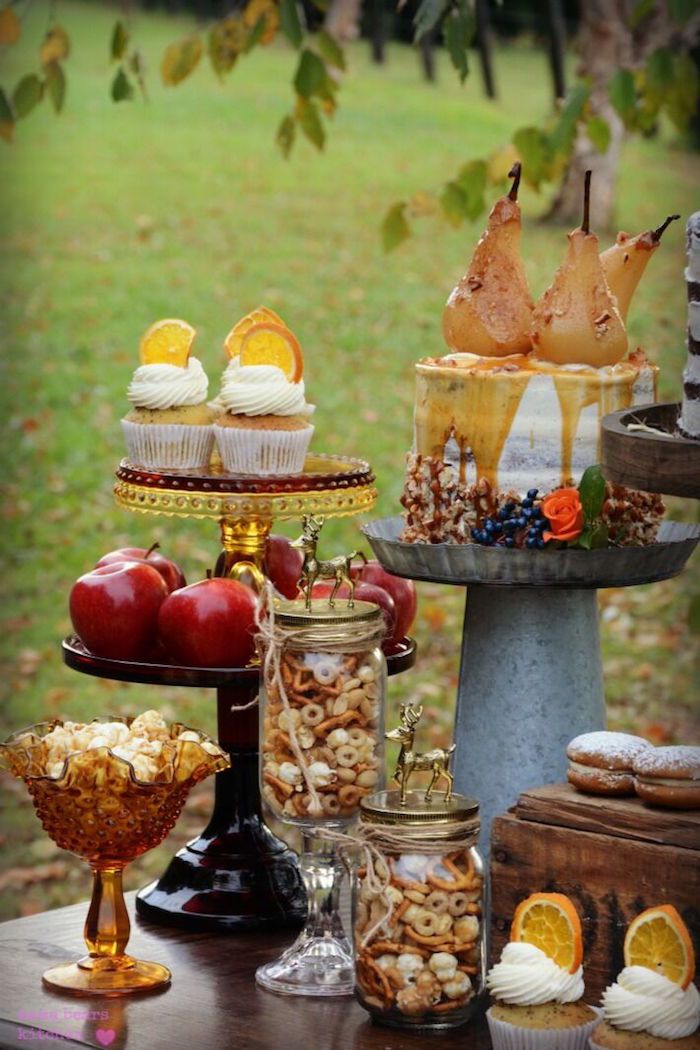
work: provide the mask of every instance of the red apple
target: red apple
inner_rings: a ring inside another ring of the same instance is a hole
[[[254,652],[256,596],[250,588],[228,577],[214,577],[202,580],[171,593],[162,604],[158,617],[158,635],[171,659],[179,665],[201,667],[243,667],[248,664]]]
[[[395,632],[395,622],[396,612],[394,600],[389,593],[382,588],[360,580],[356,584],[354,592],[355,599],[374,603],[380,606],[384,613],[387,624],[386,642],[393,639]],[[320,581],[315,583],[312,592],[313,598],[320,598],[329,596],[333,588],[333,582]],[[347,599],[349,595],[348,585],[343,584],[336,595],[336,603]]]
[[[157,570],[142,560],[138,561],[123,561],[98,567],[80,577],[70,591],[69,610],[75,632],[87,648],[95,655],[112,659],[127,660],[146,659],[155,646],[158,610],[169,593],[163,578]]]
[[[289,599],[295,599],[299,593],[297,584],[302,570],[303,556],[299,550],[291,546],[291,542],[286,536],[272,534],[268,537],[265,554],[265,572],[277,590],[285,597]]]
[[[407,635],[415,619],[417,608],[417,597],[415,585],[412,580],[400,577],[386,571],[378,561],[372,560],[357,571],[358,578],[363,582],[370,583],[383,589],[389,593],[394,600],[396,612],[395,627],[391,641],[395,643]]]
[[[180,567],[173,561],[167,558],[157,550],[158,544],[154,543],[149,549],[130,547],[114,550],[101,557],[97,563],[96,567],[127,560],[132,561],[145,561],[159,572],[163,578],[169,591],[181,588],[186,586],[186,579]]]

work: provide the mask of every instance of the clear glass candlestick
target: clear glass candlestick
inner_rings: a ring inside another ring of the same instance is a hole
[[[178,723],[167,728],[171,738],[161,743],[159,765],[139,763],[139,754],[132,762],[115,754],[108,745],[73,752],[59,764],[50,762],[44,740],[61,722],[38,724],[13,735],[0,746],[0,760],[13,774],[25,782],[42,825],[57,845],[87,860],[93,872],[93,892],[83,932],[88,953],[76,962],[53,967],[43,974],[43,982],[52,989],[75,995],[120,995],[154,990],[170,983],[171,972],[160,963],[139,961],[125,953],[131,926],[122,890],[122,872],[127,863],[159,844],[175,824],[191,788],[203,778],[230,765],[227,757],[211,739]],[[108,724],[131,723],[132,719],[110,719]],[[141,779],[147,770],[154,773],[154,779]]]

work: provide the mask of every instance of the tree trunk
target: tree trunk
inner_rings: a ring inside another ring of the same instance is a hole
[[[418,45],[419,51],[424,78],[429,82],[434,82],[436,78],[434,39],[433,33],[429,33],[420,38]]]
[[[480,60],[484,92],[488,98],[495,99],[497,95],[493,70],[492,57],[490,18],[488,0],[476,0],[475,10],[476,18],[476,41]]]
[[[384,64],[385,58],[386,28],[387,16],[384,8],[384,4],[383,0],[370,0],[370,34],[372,59],[375,64]]]
[[[664,0],[655,3],[649,15],[633,30],[629,28],[630,16],[636,6],[636,0],[582,0],[580,7],[581,18],[578,45],[580,57],[579,74],[589,76],[592,84],[591,99],[592,111],[603,118],[610,126],[611,140],[607,153],[601,154],[593,147],[582,128],[578,133],[572,157],[560,189],[549,213],[549,218],[558,222],[577,225],[581,220],[584,174],[589,167],[593,172],[591,191],[591,220],[594,228],[609,229],[613,226],[616,183],[621,145],[624,139],[624,127],[609,102],[607,86],[614,72],[621,68],[633,70],[644,63],[649,53],[657,48],[671,45],[675,28]],[[697,32],[697,28],[689,23],[685,30],[691,34]]]
[[[564,62],[566,45],[566,29],[561,0],[548,0],[548,8],[549,40],[550,44],[549,51],[555,101],[564,98],[566,94],[565,66]]]
[[[359,26],[361,7],[361,0],[331,0],[324,22],[324,28],[334,39],[340,43],[356,40],[360,34]]]

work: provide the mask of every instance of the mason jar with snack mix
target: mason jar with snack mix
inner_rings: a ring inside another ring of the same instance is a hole
[[[438,795],[428,802],[420,791],[408,791],[405,805],[400,804],[400,791],[381,791],[361,800],[357,836],[362,844],[358,852],[359,862],[353,889],[353,929],[356,964],[356,997],[376,1022],[395,1027],[431,1030],[455,1027],[466,1022],[476,1010],[484,992],[486,953],[484,925],[485,878],[482,860],[476,846],[480,826],[477,800],[454,794],[448,801]]]
[[[383,785],[383,713],[386,682],[386,662],[380,646],[386,628],[381,608],[369,602],[339,600],[332,608],[326,599],[313,600],[309,609],[302,600],[274,602],[274,626],[261,637],[260,648],[263,667],[260,710],[261,790],[264,801],[276,818],[301,825],[345,823],[356,814],[360,800]]]

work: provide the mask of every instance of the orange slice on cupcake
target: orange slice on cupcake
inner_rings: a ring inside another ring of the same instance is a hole
[[[646,910],[636,917],[628,928],[624,943],[624,960],[626,966],[641,966],[658,972],[685,990],[693,979],[695,971],[695,961],[693,945],[688,930],[676,909],[671,905],[660,905]]]
[[[239,320],[224,339],[224,348],[230,358],[239,357],[243,340],[252,326],[261,323],[270,322],[286,328],[282,319],[272,310],[264,306],[259,306]]]
[[[581,924],[578,914],[571,900],[565,895],[557,893],[535,893],[520,903],[515,911],[510,936],[511,941],[525,942],[536,946],[558,965],[573,974],[581,964],[583,956],[583,944]]]
[[[195,329],[186,321],[179,319],[163,319],[152,324],[141,338],[139,349],[141,364],[169,364],[186,368],[196,333]]]
[[[293,333],[283,325],[266,322],[253,325],[243,338],[240,351],[240,362],[242,366],[257,365],[273,365],[281,369],[290,382],[297,382],[302,378],[303,368],[303,360],[301,348]]]

